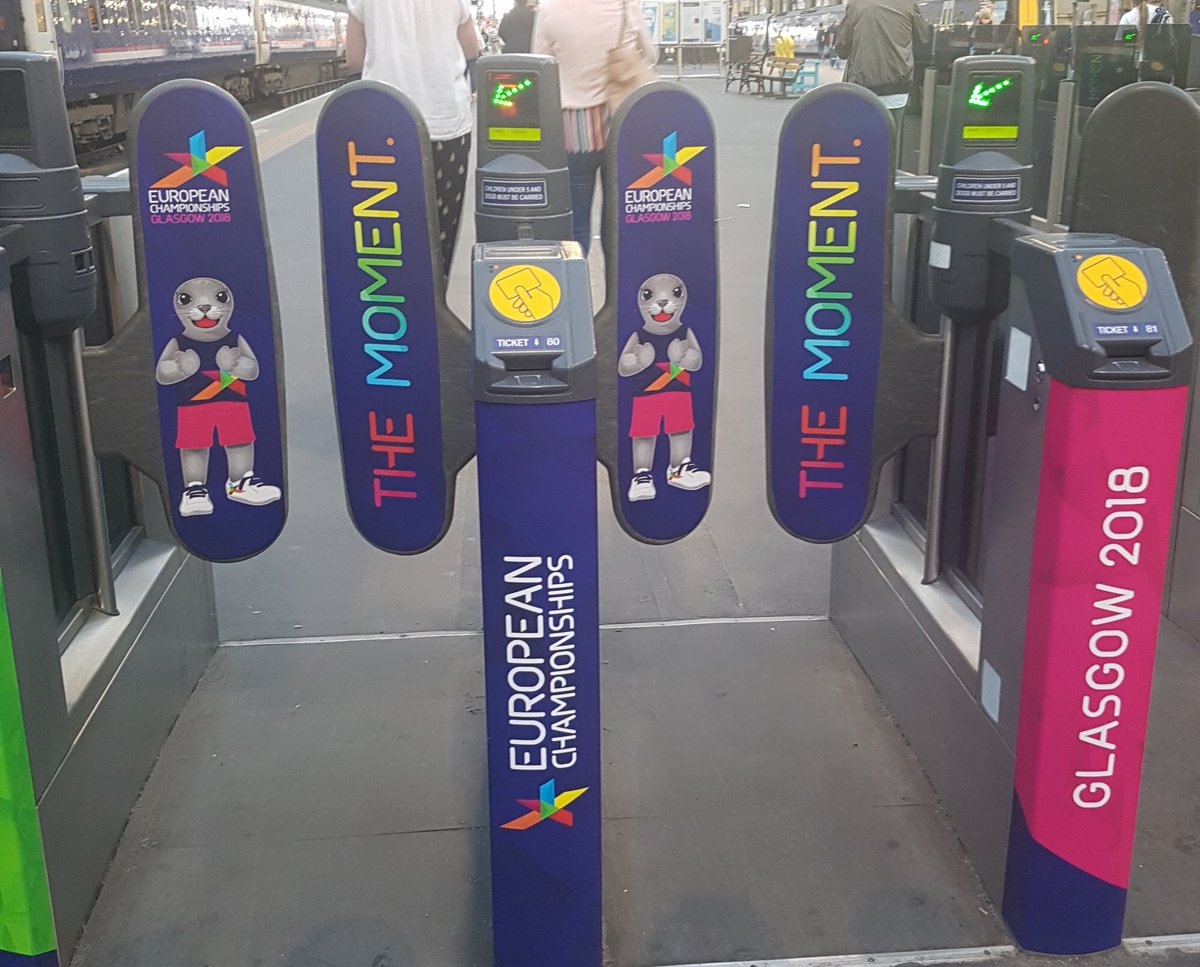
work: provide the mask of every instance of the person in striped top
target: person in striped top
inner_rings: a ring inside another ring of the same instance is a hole
[[[646,29],[641,5],[634,0],[540,0],[533,42],[533,52],[555,57],[559,63],[563,115],[573,211],[573,237],[587,253],[590,247],[593,204],[597,172],[601,169],[609,121],[607,79],[608,51],[634,39],[651,65],[656,61],[656,51]],[[621,37],[623,22],[626,35]]]

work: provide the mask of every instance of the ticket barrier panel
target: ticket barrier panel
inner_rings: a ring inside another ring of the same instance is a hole
[[[20,568],[36,567],[40,563],[21,552],[21,544],[8,538],[7,509],[0,513],[0,724],[4,737],[1,769],[4,776],[4,796],[8,804],[0,821],[0,837],[4,858],[0,871],[4,901],[0,908],[0,924],[4,925],[0,941],[0,963],[33,967],[59,967],[50,893],[34,786],[30,747],[27,738],[20,672],[29,673],[28,657],[20,655],[20,642],[14,639],[3,575],[14,577]],[[6,447],[28,439],[21,431],[25,422],[22,375],[6,251],[0,247],[0,430],[0,459],[9,475],[13,472],[17,454],[5,455]]]
[[[1030,229],[1023,194],[1032,91],[1025,88],[1032,64],[1022,57],[961,59],[954,67],[951,127],[937,193],[904,205],[936,220],[929,285],[949,317],[942,380],[932,380],[930,366],[942,352],[897,352],[912,330],[858,272],[863,228],[875,217],[870,185],[889,186],[864,157],[872,142],[865,107],[856,116],[849,91],[826,87],[827,117],[813,94],[792,110],[781,141],[772,278],[813,282],[800,300],[773,292],[768,309],[768,371],[776,370],[768,396],[768,445],[772,509],[786,530],[810,540],[829,540],[829,521],[844,513],[847,535],[856,529],[857,493],[871,494],[884,456],[880,428],[890,432],[941,396],[940,434],[955,425],[946,403],[954,378],[954,335],[998,326],[1006,340],[990,476],[985,496],[987,532],[980,707],[998,721],[1015,751],[1014,795],[1005,870],[997,898],[1020,945],[1034,952],[1083,955],[1120,943],[1151,669],[1191,365],[1191,336],[1161,251],[1112,235],[1047,235]],[[872,375],[880,386],[891,369],[915,386],[912,400],[877,389],[882,405],[872,406]],[[780,390],[780,349],[787,346],[803,375]],[[1148,84],[1137,97],[1143,114],[1176,93]],[[826,155],[842,166],[817,196],[804,191],[824,172]],[[1115,137],[1125,111],[1097,111],[1096,124]],[[829,487],[813,489],[802,469],[828,475]],[[793,121],[807,113],[801,143],[793,144]],[[852,431],[875,444],[858,451]],[[926,533],[936,562],[937,533]]]
[[[96,452],[117,454],[148,477],[160,489],[171,528],[179,544],[196,556],[215,563],[244,560],[265,551],[281,533],[286,519],[286,424],[280,323],[254,134],[245,111],[228,93],[204,81],[180,80],[158,86],[140,100],[132,116],[129,207],[133,217],[140,306],[107,344],[86,350],[84,360],[91,426]]]
[[[534,219],[518,205],[496,207],[494,196],[477,198],[481,239],[472,257],[473,314],[471,335],[445,306],[428,140],[417,108],[392,88],[361,81],[341,87],[323,109],[317,133],[328,334],[348,506],[359,531],[379,548],[417,554],[439,541],[451,519],[455,476],[473,454],[478,456],[487,705],[494,956],[501,967],[599,966],[601,959],[599,638],[595,471],[597,444],[612,474],[616,512],[632,536],[656,544],[683,536],[702,520],[711,478],[699,463],[711,459],[717,342],[714,145],[711,120],[694,96],[674,84],[653,84],[629,99],[614,119],[609,148],[609,176],[624,180],[624,210],[607,214],[615,236],[606,309],[593,321],[585,258],[577,243],[556,239],[558,221]],[[527,129],[540,120],[544,142],[560,112],[548,60],[536,58],[485,58],[480,76],[503,82],[498,105],[481,97],[480,130],[486,130],[498,108],[525,119],[505,150],[520,157]],[[633,396],[654,397],[639,426],[655,424],[634,439]],[[621,443],[631,455],[636,443],[648,466],[630,468],[615,454]],[[488,149],[476,181],[496,176]],[[624,506],[646,502],[657,510],[640,518]],[[658,494],[635,471],[660,480]]]

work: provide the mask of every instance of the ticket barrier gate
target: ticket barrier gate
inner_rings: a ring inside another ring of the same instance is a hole
[[[595,465],[598,455],[609,469],[617,517],[632,537],[655,544],[678,539],[695,528],[708,508],[717,361],[714,138],[711,121],[696,97],[674,84],[651,84],[623,105],[610,132],[608,197],[624,201],[608,212],[608,301],[593,320],[587,263],[570,234],[556,67],[549,58],[507,55],[480,59],[477,243],[472,258],[473,313],[471,335],[446,307],[441,288],[431,161],[421,115],[403,95],[382,85],[356,81],[335,93],[322,111],[317,135],[329,346],[348,507],[363,537],[393,554],[420,553],[443,537],[453,510],[455,476],[472,456],[478,457],[487,709],[494,953],[501,967],[600,964],[602,955],[598,575]]]
[[[941,516],[950,437],[983,442],[994,433],[985,498],[985,572],[980,709],[997,721],[1016,761],[1006,847],[998,829],[970,830],[971,822],[955,821],[1020,946],[1038,953],[1083,954],[1115,947],[1121,939],[1150,684],[1191,368],[1192,336],[1161,250],[1114,235],[1041,233],[1029,227],[1028,178],[1033,110],[1033,62],[1025,58],[973,57],[955,62],[944,160],[935,189],[909,178],[904,206],[934,222],[928,284],[946,319],[941,345],[903,320],[874,279],[891,261],[872,241],[890,228],[890,182],[877,107],[852,88],[828,86],[792,109],[781,140],[768,323],[768,445],[772,507],[781,525],[805,539],[836,540],[852,533],[872,510],[879,468],[898,448],[922,433],[936,432],[924,579],[940,580]],[[950,412],[959,339],[985,353],[1002,344],[999,386],[980,386],[969,412]],[[1096,110],[1089,130],[1119,132],[1125,114],[1117,98]],[[1140,110],[1173,109],[1178,93],[1152,84],[1141,89]],[[1002,857],[990,876],[981,857]],[[860,659],[874,679],[871,657]]]
[[[437,542],[451,519],[455,473],[478,451],[481,495],[495,946],[499,965],[601,962],[598,635],[593,456],[608,466],[618,518],[633,537],[656,544],[682,538],[702,520],[710,492],[717,339],[714,137],[706,111],[676,85],[653,84],[629,100],[616,117],[609,153],[611,251],[606,308],[592,322],[584,260],[574,243],[523,238],[479,244],[473,256],[474,324],[471,338],[443,303],[428,143],[417,111],[396,91],[361,81],[331,97],[317,128],[329,337],[348,503],[356,524],[369,541],[395,553],[417,553]],[[1024,691],[1055,707],[1063,632],[1032,634],[1034,615],[1097,629],[1077,678],[1096,692],[1078,741],[1103,758],[1115,734],[1103,719],[1116,703],[1129,732],[1144,728],[1149,661],[1120,663],[1134,638],[1145,638],[1165,554],[1171,446],[1180,429],[1191,341],[1160,252],[1113,237],[1042,237],[1023,224],[1021,132],[1028,129],[1027,61],[992,57],[954,66],[961,124],[936,198],[941,236],[935,288],[960,327],[1002,312],[1007,349],[1000,436],[1027,444],[1041,492],[1095,494],[1113,568],[1136,556],[1123,586],[1105,570],[1104,598],[1057,596],[1083,562],[1065,561],[1077,502],[1039,503],[1036,522],[1006,552],[1029,573],[1014,625],[995,625],[995,648],[1024,658]],[[104,448],[141,460],[166,493],[180,542],[211,560],[232,560],[259,552],[283,527],[282,390],[276,386],[279,334],[251,139],[237,105],[210,85],[187,83],[162,87],[139,108],[134,136],[144,307],[116,343],[88,356],[91,407]],[[908,439],[937,431],[942,343],[914,332],[886,298],[892,184],[890,120],[876,99],[851,85],[832,85],[799,101],[786,122],[781,143],[768,333],[770,500],[778,521],[795,536],[826,543],[854,533],[869,515],[881,463]],[[1062,953],[1103,949],[1118,942],[1138,776],[1055,745],[1067,731],[1026,702],[1019,742],[1004,912],[1026,948]],[[199,463],[201,425],[224,453],[226,501],[191,492]],[[180,414],[190,406],[244,400],[258,419],[260,449],[246,451],[244,407]],[[1115,446],[1089,454],[1077,428],[1112,416]],[[1067,762],[1072,806],[1096,822],[1088,827],[1049,794]],[[109,400],[119,384],[150,369],[159,388]],[[149,435],[127,414],[149,404],[161,417]],[[250,295],[246,328],[230,327],[235,295]],[[241,468],[256,451],[281,486]],[[1154,454],[1134,431],[1149,419],[1159,426]],[[1108,843],[1099,866],[1077,849]],[[504,69],[553,70],[537,58]],[[1008,287],[995,257],[1010,262]],[[1081,468],[1096,480],[1075,488]],[[219,187],[186,188],[199,177]]]

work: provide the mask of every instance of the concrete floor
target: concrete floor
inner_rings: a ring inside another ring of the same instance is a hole
[[[481,642],[474,634],[448,637],[221,649],[177,725],[133,815],[74,967],[248,967],[266,964],[461,967],[490,964]],[[938,809],[936,797],[860,669],[825,620],[670,626],[606,632],[603,645],[606,942],[615,967],[999,944],[1007,937]]]

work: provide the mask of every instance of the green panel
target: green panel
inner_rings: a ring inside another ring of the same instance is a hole
[[[47,876],[45,868],[40,827],[36,807],[6,602],[0,578],[0,951],[32,956],[52,951],[56,946]]]

